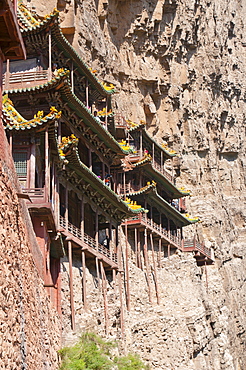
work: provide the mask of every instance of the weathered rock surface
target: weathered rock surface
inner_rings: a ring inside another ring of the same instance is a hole
[[[170,147],[180,152],[180,173],[176,183],[185,185],[192,190],[193,195],[187,202],[190,213],[200,216],[201,222],[197,227],[197,232],[207,245],[215,249],[216,265],[207,268],[207,284],[204,270],[195,266],[193,259],[187,255],[175,255],[169,260],[163,260],[163,266],[158,273],[162,288],[161,305],[152,307],[148,304],[146,283],[143,272],[133,266],[131,272],[132,311],[126,315],[126,344],[128,349],[138,351],[151,365],[153,369],[205,370],[234,369],[246,369],[245,332],[246,324],[245,233],[246,202],[245,181],[245,128],[246,12],[246,3],[242,0],[161,0],[157,1],[77,0],[74,4],[76,15],[75,21],[76,31],[73,40],[74,46],[93,69],[97,69],[101,77],[117,86],[118,91],[114,99],[114,106],[127,117],[135,121],[146,120],[149,131],[159,140],[165,140]],[[94,287],[89,298],[92,309],[90,313],[76,314],[82,329],[94,327],[100,332],[99,317],[103,315],[99,298]],[[32,0],[30,4],[43,13],[57,5],[56,1]],[[112,325],[112,333],[117,331]]]

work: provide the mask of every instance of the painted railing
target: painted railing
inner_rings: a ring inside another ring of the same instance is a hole
[[[47,82],[49,74],[48,70],[43,70],[39,71],[22,72],[14,73],[6,73],[3,77],[3,83],[4,89],[19,88],[28,87],[32,87],[41,83]]]
[[[107,248],[106,247],[99,243],[97,244],[96,240],[84,232],[84,238],[83,236],[81,230],[75,226],[67,220],[64,217],[60,216],[60,227],[61,227],[67,232],[83,242],[91,248],[105,256],[114,262],[117,263],[117,254],[112,252]]]

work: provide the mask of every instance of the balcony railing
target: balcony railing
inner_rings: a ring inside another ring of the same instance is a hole
[[[128,225],[129,224],[134,223],[140,223],[144,225],[148,226],[149,229],[151,229],[156,232],[161,236],[162,236],[169,241],[174,245],[180,249],[182,250],[182,242],[181,238],[172,234],[160,225],[156,223],[152,220],[148,218],[145,214],[140,214],[138,215],[133,217],[127,220]]]
[[[35,204],[39,204],[47,202],[46,191],[45,187],[43,188],[24,188],[22,189],[22,193],[28,195],[31,200],[32,203]]]
[[[152,160],[152,165],[156,170],[164,175],[168,180],[174,184],[174,178],[168,171],[164,169],[165,168],[158,163],[159,162],[153,161]]]
[[[96,240],[84,232],[84,238],[81,231],[81,230],[75,226],[67,220],[64,217],[60,216],[60,227],[61,227],[70,234],[72,235],[86,244],[86,245],[105,256],[114,262],[117,263],[117,254],[112,252],[100,243],[97,244]]]
[[[5,73],[3,77],[3,85],[5,90],[10,89],[17,88],[32,87],[42,83],[48,82],[49,74],[48,70],[42,70],[40,71],[21,72],[17,73]]]
[[[194,239],[184,241],[184,245],[183,250],[186,251],[198,251],[209,258],[212,259],[212,254],[211,249],[207,248],[205,245],[200,243],[194,238]]]

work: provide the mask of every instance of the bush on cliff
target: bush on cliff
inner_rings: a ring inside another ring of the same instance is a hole
[[[111,355],[110,351],[115,345],[114,343],[105,341],[95,334],[89,333],[84,333],[77,344],[71,347],[65,347],[59,351],[62,360],[60,370],[112,370],[110,369],[119,370],[138,370],[147,369],[138,356],[134,354],[130,354],[120,357]]]

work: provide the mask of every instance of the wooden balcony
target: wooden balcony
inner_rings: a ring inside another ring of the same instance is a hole
[[[62,234],[79,246],[79,248],[84,250],[87,255],[96,257],[104,262],[104,263],[112,268],[118,268],[117,254],[112,252],[107,248],[101,244],[97,243],[95,239],[85,233],[83,235],[80,229],[75,226],[67,220],[64,217],[60,216],[60,226]]]
[[[161,173],[174,185],[175,185],[174,182],[174,178],[171,173],[169,173],[165,168],[164,170],[164,166],[162,166],[157,162],[153,160],[152,163],[153,168],[157,170],[157,171]]]
[[[39,71],[24,72],[14,73],[10,73],[6,72],[3,77],[3,89],[6,90],[34,87],[34,86],[46,83],[52,77],[50,76],[49,78],[49,71],[47,70],[43,70]]]
[[[212,250],[211,249],[206,247],[203,242],[202,244],[197,241],[196,238],[192,238],[194,239],[184,241],[183,250],[185,252],[195,251],[195,257],[197,261],[198,266],[206,265],[205,264],[205,263],[208,265],[212,264],[214,260],[214,258],[212,254]]]
[[[29,197],[32,204],[40,204],[47,203],[46,189],[45,188],[26,188],[22,189],[22,193],[28,196]]]
[[[152,220],[148,218],[145,214],[139,214],[127,220],[127,224],[129,227],[133,227],[142,228],[140,227],[146,228],[150,231],[162,238],[169,244],[175,248],[182,250],[182,242],[181,238],[177,237],[178,236],[173,235],[160,225],[156,223]]]

